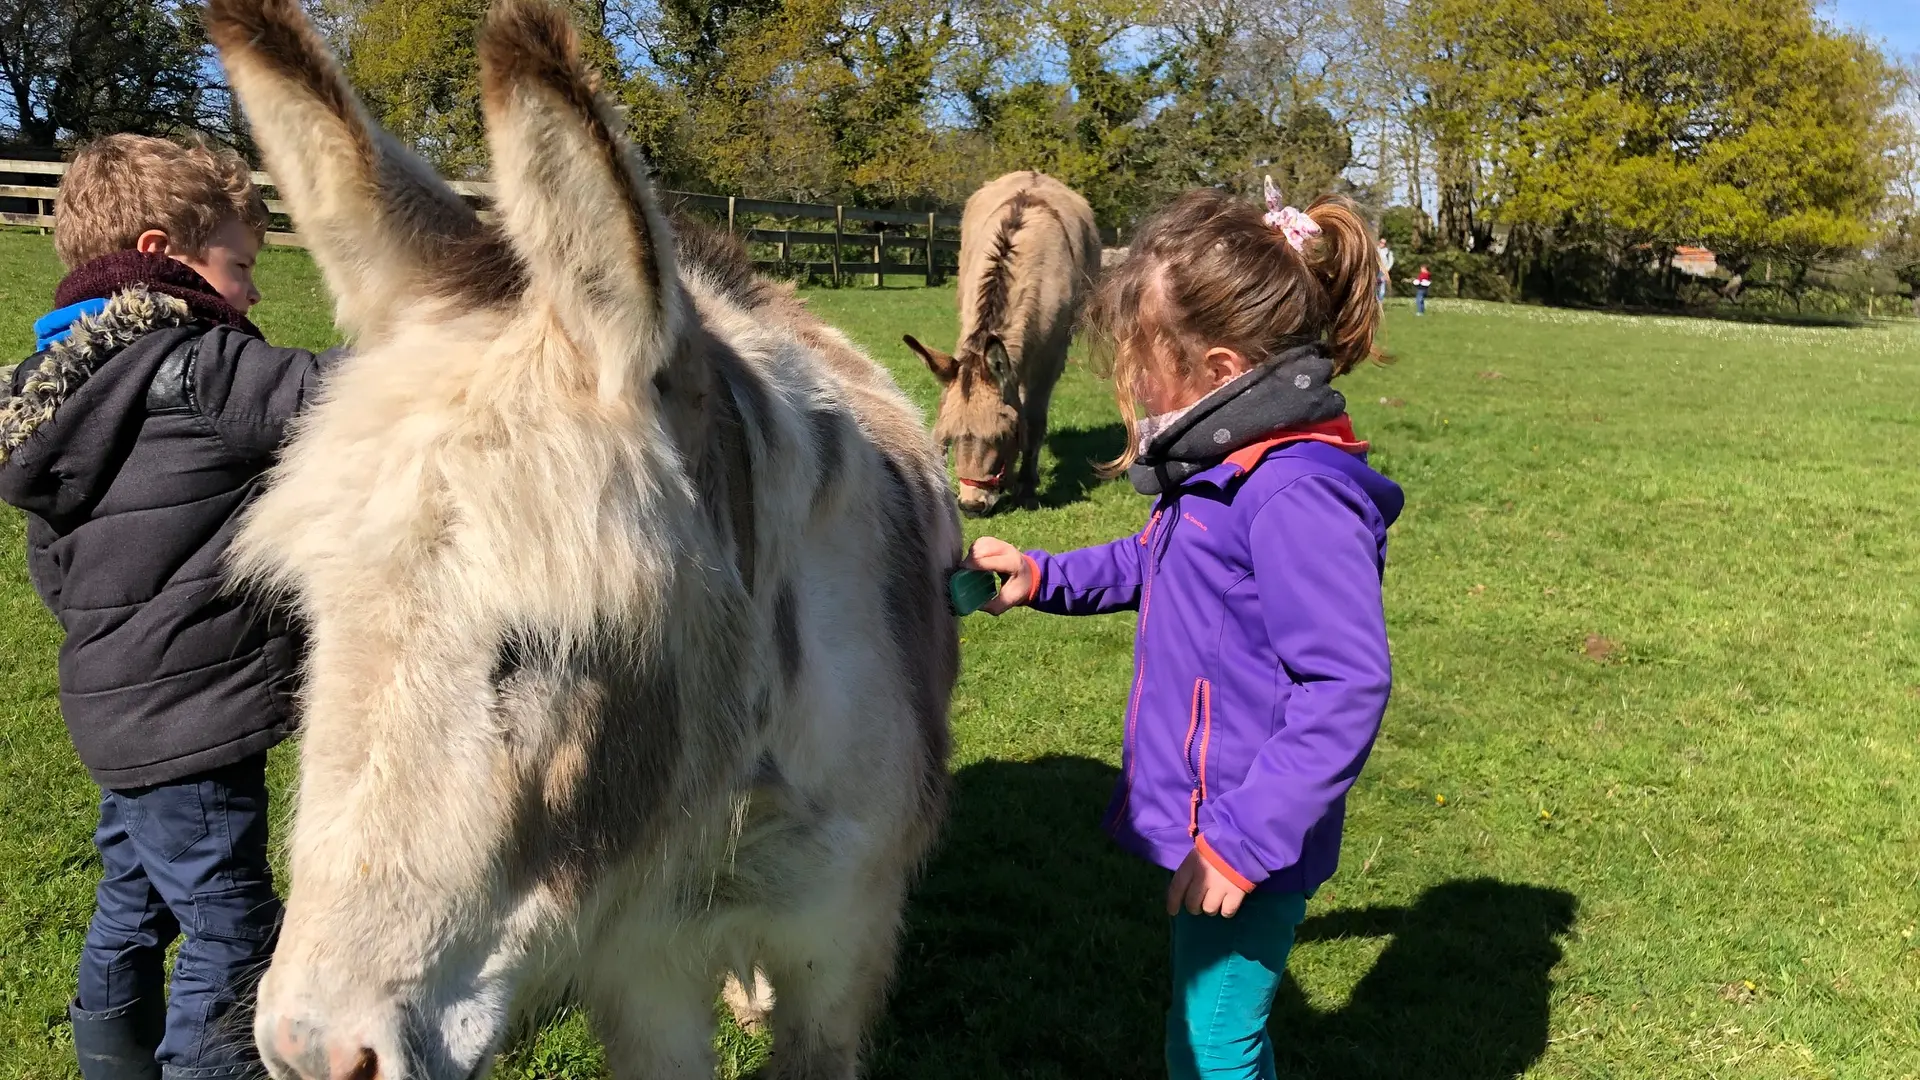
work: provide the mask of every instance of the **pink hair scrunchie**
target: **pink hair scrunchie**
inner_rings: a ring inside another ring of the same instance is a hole
[[[1322,234],[1322,229],[1307,213],[1289,205],[1282,205],[1280,194],[1271,177],[1267,175],[1264,187],[1265,199],[1268,209],[1263,218],[1267,226],[1283,233],[1290,245],[1297,251],[1303,251],[1305,242]]]

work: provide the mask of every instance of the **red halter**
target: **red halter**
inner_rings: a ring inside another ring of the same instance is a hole
[[[979,479],[962,476],[956,477],[961,485],[977,488],[992,490],[1000,488],[1004,482],[1006,470],[1004,466],[1001,471],[992,476],[983,479]]]

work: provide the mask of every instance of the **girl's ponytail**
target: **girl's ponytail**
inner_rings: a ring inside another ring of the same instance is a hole
[[[1334,363],[1335,374],[1344,374],[1364,360],[1380,357],[1373,343],[1382,313],[1375,289],[1380,268],[1373,235],[1351,201],[1342,196],[1328,195],[1314,201],[1307,213],[1322,230],[1316,242],[1306,245],[1306,262],[1327,293],[1331,308],[1326,341]]]

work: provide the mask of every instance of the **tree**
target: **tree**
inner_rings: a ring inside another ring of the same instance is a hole
[[[1139,48],[1138,29],[1150,21],[1154,8],[1143,0],[1036,0],[1032,8],[1011,12],[1030,52],[1050,51],[1059,58],[1059,69],[1050,73],[1036,65],[1009,65],[999,78],[973,88],[969,97],[979,133],[994,147],[990,173],[1032,168],[1053,175],[1085,195],[1101,221],[1128,221],[1139,212],[1141,197],[1136,180],[1143,123],[1148,107],[1161,95],[1161,49]]]
[[[1430,104],[1423,114],[1438,152],[1441,177],[1441,233],[1479,248],[1495,219],[1512,228],[1511,260],[1543,259],[1546,249],[1595,251],[1608,267],[1613,298],[1647,261],[1667,258],[1678,243],[1706,243],[1737,271],[1765,256],[1799,267],[1798,278],[1817,260],[1861,249],[1885,186],[1886,113],[1892,86],[1885,65],[1865,42],[1824,25],[1808,0],[1435,0],[1418,21]]]
[[[476,37],[489,0],[335,0],[326,12],[347,75],[381,124],[443,171],[457,177],[478,177],[484,173],[487,153],[481,116]],[[585,49],[618,95],[621,75],[603,31],[603,13],[596,4],[575,0],[575,21],[582,27]]]
[[[195,8],[175,0],[0,0],[0,77],[5,93],[0,109],[18,139],[33,146],[52,146],[63,140],[80,141],[119,131],[160,134],[225,128],[216,102],[218,87]]]
[[[1244,191],[1258,186],[1256,161],[1274,158],[1282,135],[1239,79],[1238,54],[1242,30],[1238,5],[1228,3],[1208,9],[1196,6],[1186,12],[1190,20],[1169,25],[1160,57],[1160,99],[1138,137],[1135,168],[1138,209],[1147,210],[1164,203],[1182,191],[1199,186],[1221,186]]]

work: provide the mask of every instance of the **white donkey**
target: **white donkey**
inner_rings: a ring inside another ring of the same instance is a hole
[[[944,812],[947,701],[957,669],[956,628],[941,587],[960,540],[940,461],[914,409],[866,356],[715,242],[675,238],[638,161],[602,101],[561,8],[544,0],[498,0],[478,49],[499,218],[484,225],[440,179],[371,124],[296,0],[212,0],[207,24],[280,190],[325,274],[355,354],[332,372],[236,545],[238,572],[286,596],[307,618],[311,639],[287,923],[261,989],[254,1033],[277,1077],[463,1079],[483,1073],[517,1018],[564,998],[586,1005],[618,1077],[711,1076],[715,997],[725,972],[764,971],[773,991],[774,1072],[781,1077],[851,1077],[890,973],[906,893]]]

